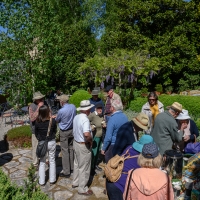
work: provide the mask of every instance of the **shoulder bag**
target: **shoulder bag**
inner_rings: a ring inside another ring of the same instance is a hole
[[[52,122],[52,118],[50,118],[48,129],[46,139],[41,141],[38,141],[37,149],[36,150],[36,154],[38,158],[41,158],[45,156],[47,152],[48,148],[48,143],[49,139],[48,139],[51,127]]]

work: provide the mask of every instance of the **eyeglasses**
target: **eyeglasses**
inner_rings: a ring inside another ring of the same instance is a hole
[[[147,99],[150,101],[155,101],[157,99]]]

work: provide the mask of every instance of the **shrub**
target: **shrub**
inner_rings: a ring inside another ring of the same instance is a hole
[[[156,91],[161,93],[162,91],[163,93],[163,88],[161,84],[156,84],[155,89]]]
[[[87,99],[91,98],[91,93],[90,95],[87,91],[83,90],[79,90],[74,93],[73,94],[70,98],[69,102],[73,104],[77,107],[81,106],[80,105],[80,102],[83,100],[89,100]]]
[[[195,120],[200,117],[200,97],[198,96],[192,96],[174,95],[175,96],[167,95],[164,94],[159,96],[159,101],[160,101],[164,104],[165,110],[166,108],[166,107],[170,105],[174,102],[178,102],[182,104],[184,109],[188,110],[190,115],[194,117],[194,121]],[[139,97],[131,101],[129,109],[130,109],[136,112],[141,112],[142,107],[147,101],[147,99],[145,98],[141,98]]]
[[[171,86],[167,86],[165,89],[166,92],[172,92],[173,91],[173,87]]]
[[[16,147],[31,147],[31,137],[32,133],[29,125],[25,125],[23,126],[17,127],[9,130],[7,133],[7,140],[12,142],[12,144]]]
[[[138,113],[135,112],[130,110],[131,109],[126,109],[128,110],[124,110],[124,114],[126,114],[126,116],[127,116],[129,121],[133,119],[134,116],[135,118]]]
[[[0,169],[0,199],[9,200],[36,200],[34,199],[41,200],[47,200],[49,199],[46,194],[42,193],[39,188],[36,188],[34,191],[30,192],[30,189],[28,190],[21,187],[16,187],[18,186],[14,184],[13,185],[6,174]],[[27,187],[27,185],[25,186]]]

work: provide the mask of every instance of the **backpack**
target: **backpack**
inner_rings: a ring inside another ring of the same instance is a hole
[[[122,156],[116,155],[110,159],[104,168],[104,172],[107,179],[108,180],[111,182],[116,182],[120,178],[122,173],[127,173],[128,175],[128,172],[122,172],[124,165],[124,161],[131,158],[138,157],[139,155],[134,156],[130,156],[130,153],[128,153],[129,149],[133,147],[131,147],[124,153],[126,154],[120,155]]]

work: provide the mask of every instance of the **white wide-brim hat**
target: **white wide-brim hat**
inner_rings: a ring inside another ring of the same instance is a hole
[[[86,110],[88,110],[96,105],[92,104],[91,104],[89,100],[84,100],[80,102],[80,107],[77,108],[77,111]]]
[[[176,119],[180,120],[184,120],[189,119],[191,118],[188,113],[188,110],[182,109],[182,113],[179,114]]]

